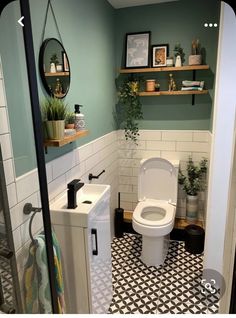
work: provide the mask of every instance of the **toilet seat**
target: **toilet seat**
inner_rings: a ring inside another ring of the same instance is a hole
[[[167,226],[172,223],[175,216],[175,206],[172,205],[166,201],[160,200],[155,200],[147,199],[147,200],[139,202],[133,213],[133,219],[141,225],[142,223],[144,226],[153,227],[160,227]],[[163,213],[164,213],[163,217],[161,219],[157,220],[151,220],[147,218],[145,218],[145,213],[150,207],[151,211],[155,213],[155,209],[157,210],[156,211],[159,215]]]

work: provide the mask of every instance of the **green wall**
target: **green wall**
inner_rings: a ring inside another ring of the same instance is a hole
[[[88,137],[82,138],[76,142],[59,149],[48,148],[47,161],[57,157],[77,147],[103,135],[115,129],[112,110],[115,104],[115,91],[114,34],[114,9],[104,0],[51,0],[64,46],[67,52],[71,68],[71,85],[69,93],[65,99],[73,111],[75,102],[84,105],[83,112],[85,116],[87,128],[90,132]],[[24,57],[22,30],[16,21],[20,18],[19,4],[15,2],[10,4],[5,8],[0,20],[0,41],[1,45],[0,50],[2,57],[8,105],[16,170],[17,177],[36,167],[30,105]],[[37,64],[41,40],[46,9],[47,0],[30,0],[30,4],[36,62]],[[56,28],[50,11],[46,27],[45,38],[54,37],[58,38]],[[38,76],[38,84],[40,99],[46,94]]]
[[[115,10],[110,6],[106,0],[52,0],[53,6],[64,46],[67,52],[71,68],[71,85],[70,90],[65,100],[69,103],[72,111],[75,103],[85,105],[82,111],[85,115],[86,124],[90,132],[89,136],[81,139],[60,149],[47,148],[46,162],[74,149],[117,128],[113,116],[113,111],[116,101],[115,85],[116,69],[124,66],[124,43],[125,33],[151,30],[151,44],[169,43],[171,54],[176,42],[180,42],[184,49],[187,58],[190,52],[192,38],[199,38],[206,52],[206,63],[210,65],[211,70],[206,72],[201,71],[197,72],[197,79],[205,80],[210,91],[210,95],[197,96],[195,106],[191,106],[191,96],[174,96],[142,98],[144,117],[140,124],[140,128],[147,129],[211,129],[211,123],[212,101],[217,50],[218,28],[204,28],[204,22],[219,22],[219,8],[214,0],[181,0],[174,2]],[[2,57],[11,129],[16,170],[16,175],[19,176],[36,167],[34,143],[29,94],[27,80],[22,33],[22,29],[16,21],[21,17],[18,2],[12,2],[4,11],[0,20],[0,52]],[[30,0],[32,24],[36,63],[38,58],[46,9],[47,0]],[[58,38],[57,31],[50,11],[46,27],[45,38],[54,37]],[[167,74],[162,73],[157,75],[163,90],[167,87]],[[191,73],[175,73],[177,84],[183,79],[190,79]],[[46,95],[37,73],[40,99]]]
[[[215,22],[219,23],[219,14],[220,12],[219,1],[211,0],[180,0],[180,1],[137,7],[127,8],[116,10],[115,20],[116,30],[116,60],[117,68],[124,67],[125,63],[125,34],[134,32],[151,31],[151,45],[169,43],[169,55],[174,56],[173,51],[175,45],[178,41],[183,48],[185,53],[185,65],[188,65],[188,56],[191,51],[191,43],[194,38],[199,38],[202,46],[205,50],[205,63],[210,65],[210,71],[198,71],[196,74],[196,80],[204,80],[206,83],[206,87],[210,89],[210,95],[196,96],[195,105],[192,106],[192,96],[172,96],[150,97],[142,97],[141,100],[143,107],[144,118],[140,123],[140,128],[147,129],[186,129],[207,130],[211,129],[214,80],[216,65],[218,34],[218,28],[204,28],[204,22]],[[160,82],[162,90],[166,90],[168,86],[168,72],[164,73],[150,74],[143,79],[150,79],[155,78]],[[192,72],[175,72],[174,77],[179,87],[182,80],[188,79],[192,79]],[[119,80],[124,76],[120,75]]]
[[[0,52],[2,60],[8,109],[10,124],[16,175],[19,176],[36,167],[36,161],[34,141],[30,103],[27,73],[26,68],[23,37],[22,28],[16,21],[21,17],[18,0],[9,4],[4,10],[0,19]]]

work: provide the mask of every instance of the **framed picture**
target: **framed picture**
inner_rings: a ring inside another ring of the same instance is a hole
[[[128,68],[138,68],[149,67],[149,61],[150,41],[150,37],[151,33],[152,32],[148,31],[146,32],[136,33],[132,33],[126,34],[126,58],[125,67]]]
[[[152,67],[161,67],[166,66],[166,60],[169,53],[169,45],[167,44],[162,44],[158,45],[153,45],[152,48]]]
[[[69,72],[69,65],[66,53],[64,52],[62,52],[62,56],[63,66],[63,71],[65,72]]]

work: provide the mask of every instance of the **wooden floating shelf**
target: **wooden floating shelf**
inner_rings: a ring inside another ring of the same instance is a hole
[[[160,72],[164,72],[183,71],[188,71],[201,70],[205,70],[209,69],[209,65],[193,65],[195,66],[190,66],[172,67],[165,67],[147,68],[143,68],[125,69],[120,69],[120,73],[124,74],[133,73],[141,73]]]
[[[53,73],[47,72],[49,73],[44,73],[45,75],[45,77],[50,77],[65,76],[69,76],[69,72],[59,72]]]
[[[193,224],[203,227],[203,222],[198,220],[194,221],[188,221],[185,219],[176,218],[175,221],[175,223],[174,228],[179,229],[183,229],[187,226],[191,224]]]
[[[146,92],[139,92],[139,96],[159,96],[176,95],[197,95],[208,94],[208,90],[196,91],[195,90],[191,91],[184,91],[180,90],[182,91],[164,91]]]
[[[61,147],[76,140],[81,137],[88,135],[89,130],[82,130],[84,131],[79,131],[74,135],[65,137],[64,139],[58,140],[45,140],[44,143],[44,147]]]

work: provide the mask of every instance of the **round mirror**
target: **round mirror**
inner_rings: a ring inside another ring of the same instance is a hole
[[[59,98],[64,98],[69,91],[70,83],[70,70],[69,61],[65,50],[63,46],[57,39],[53,38],[49,38],[44,41],[40,49],[39,60],[39,68],[42,81],[45,89],[49,95]]]

